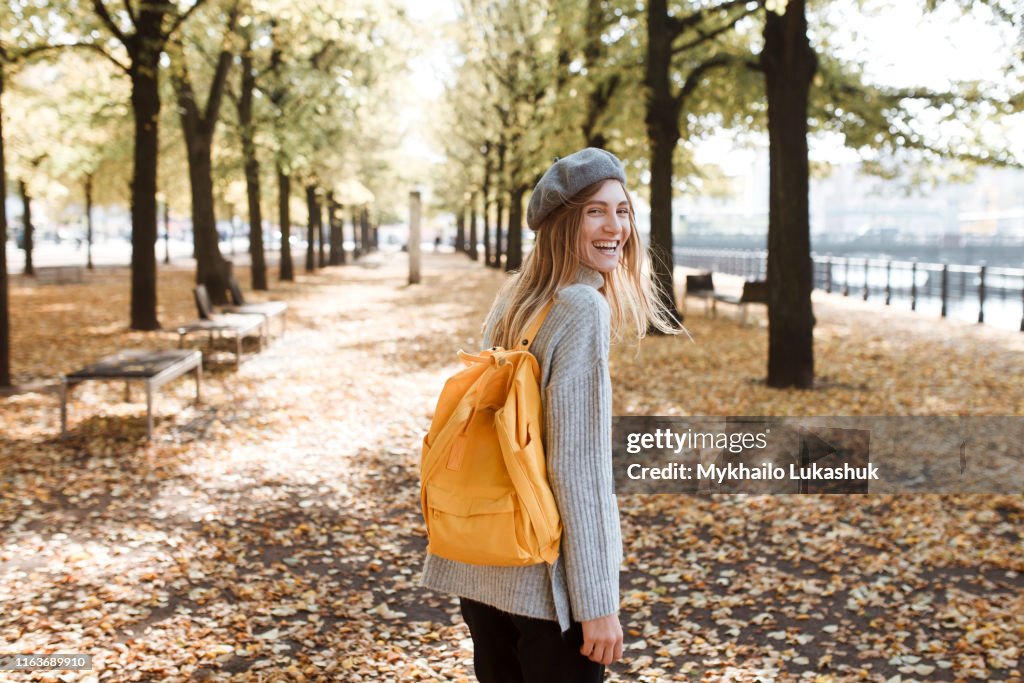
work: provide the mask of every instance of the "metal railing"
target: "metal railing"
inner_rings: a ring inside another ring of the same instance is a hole
[[[822,255],[812,254],[814,288],[830,293],[859,297],[865,301],[881,299],[885,305],[907,305],[911,311],[935,312],[941,317],[953,317],[1006,327],[1016,326],[1024,333],[1024,268],[1013,268],[897,260],[880,258]],[[736,275],[748,280],[764,280],[767,272],[767,250],[750,250],[675,248],[675,262],[684,267]]]

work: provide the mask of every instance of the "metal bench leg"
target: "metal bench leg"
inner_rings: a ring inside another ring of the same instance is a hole
[[[125,384],[124,401],[127,403],[131,401],[130,381],[126,381]]]
[[[236,334],[236,359],[235,366],[237,370],[240,366],[240,361],[242,350],[242,334]]]

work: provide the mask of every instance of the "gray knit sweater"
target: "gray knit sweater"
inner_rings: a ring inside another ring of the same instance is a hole
[[[570,620],[583,621],[616,613],[619,608],[619,570],[622,558],[620,522],[612,475],[611,426],[611,386],[608,366],[610,314],[607,302],[598,289],[604,285],[602,274],[582,266],[575,283],[560,290],[531,347],[540,364],[545,448],[549,480],[564,525],[559,558],[552,567],[544,563],[521,567],[478,566],[454,561],[427,554],[420,585],[488,604],[510,613],[558,621],[563,631],[570,627]],[[505,306],[500,301],[486,321],[482,348],[490,347],[493,325]]]

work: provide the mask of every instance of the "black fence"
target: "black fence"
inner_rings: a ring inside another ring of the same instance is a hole
[[[1024,333],[1024,268],[1015,268],[906,261],[881,258],[838,256],[812,254],[814,287],[822,291],[908,307],[911,311],[931,312],[943,317],[952,317],[1011,328],[1017,326]],[[766,250],[744,250],[678,248],[674,250],[676,264],[685,267],[740,276],[747,280],[761,280],[766,278],[767,254]]]

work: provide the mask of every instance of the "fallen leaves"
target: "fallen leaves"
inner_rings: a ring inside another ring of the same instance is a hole
[[[377,256],[380,268],[335,268],[275,286],[274,298],[288,298],[295,312],[288,336],[234,372],[208,372],[202,406],[193,406],[190,381],[170,384],[159,395],[155,441],[145,443],[141,398],[126,404],[120,385],[84,385],[76,392],[69,440],[58,441],[55,397],[26,393],[2,400],[0,494],[0,635],[8,651],[89,652],[95,657],[94,680],[471,681],[472,644],[453,600],[416,587],[424,542],[418,508],[418,446],[442,382],[458,365],[454,349],[472,346],[502,274],[456,257],[428,257],[422,287],[405,287],[401,257]],[[1019,681],[1024,623],[1022,496],[719,496],[620,496],[625,547],[621,617],[627,636],[626,658],[609,672],[609,681]],[[693,315],[686,321],[697,343],[668,338],[648,338],[636,358],[628,347],[612,347],[616,414],[905,414],[916,411],[1022,414],[1024,391],[1018,384],[1020,339],[979,331],[936,354],[918,319],[886,329],[857,323],[857,311],[819,306],[817,359],[825,380],[814,392],[781,392],[763,387],[765,329]],[[120,348],[172,341],[169,337],[128,332],[117,324],[127,307],[127,281],[124,271],[90,275],[89,285],[12,289],[17,381],[39,381]],[[190,317],[191,272],[162,269],[160,288],[165,325]],[[35,680],[90,680],[53,674]],[[75,306],[48,309],[72,296]]]

